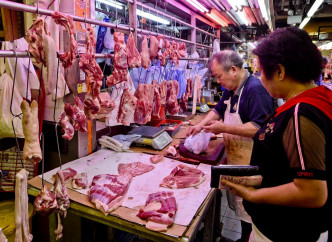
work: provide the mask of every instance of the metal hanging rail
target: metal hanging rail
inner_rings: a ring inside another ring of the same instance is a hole
[[[15,57],[22,58],[28,58],[32,56],[30,55],[29,55],[28,51],[20,51],[4,50],[0,50],[0,57],[11,58],[9,57],[17,58]],[[96,53],[95,56],[95,58],[112,58],[115,56],[112,54],[108,54]],[[210,59],[208,58],[179,58],[179,60],[184,60],[201,61],[207,61]],[[62,54],[64,53],[58,53],[58,56]],[[76,56],[79,57],[79,55]],[[168,58],[166,59],[171,59],[169,58]]]
[[[3,7],[8,9],[27,12],[44,15],[51,16],[53,15],[55,11],[44,9],[43,9],[28,5],[15,2],[5,1],[7,0],[1,0],[0,3],[0,7]],[[81,22],[98,25],[128,31],[134,32],[135,30],[136,29],[127,26],[114,24],[101,21],[93,19],[81,17],[75,15],[67,14],[68,15],[72,17],[75,21]]]
[[[155,36],[160,35],[167,39],[174,40],[179,42],[183,42],[191,45],[195,45],[208,49],[213,49],[213,47],[211,46],[205,45],[198,43],[187,40],[182,39],[167,35],[159,34],[155,32],[149,31],[150,30],[137,29],[137,35],[140,36],[143,34],[146,35],[153,35]]]
[[[154,8],[148,6],[140,2],[136,2],[137,6],[140,6],[151,11],[161,15],[161,16],[166,17],[175,21],[177,21],[176,22],[191,28],[191,29],[195,29],[203,33],[211,36],[217,38],[217,35],[211,33],[202,29],[195,27],[194,27],[190,24],[176,18],[168,14],[166,14]]]

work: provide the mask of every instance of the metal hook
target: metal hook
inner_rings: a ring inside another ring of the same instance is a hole
[[[37,9],[36,14],[37,12],[37,18],[39,15],[39,0],[37,0]]]
[[[55,130],[57,145],[59,159],[60,167],[60,171],[62,168],[62,164],[61,155],[59,147],[58,132],[58,128],[57,130],[58,124],[58,122],[56,122],[55,126]]]
[[[30,70],[31,58],[30,53],[27,49],[27,53],[29,58],[28,67],[27,82],[26,95],[26,99],[28,96],[28,92],[29,80]]]
[[[17,63],[18,57],[16,51],[13,49],[11,49],[14,53],[16,60],[15,58],[15,63],[14,74],[13,83],[11,97],[10,106],[10,110],[11,114],[15,117],[19,116],[23,113],[16,115],[14,114],[12,110],[13,96],[15,85],[16,77]]]

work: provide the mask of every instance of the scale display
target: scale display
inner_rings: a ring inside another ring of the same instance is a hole
[[[172,142],[172,137],[164,130],[167,128],[163,127],[141,126],[140,126],[140,127],[130,131],[129,134],[137,134],[142,135],[140,139],[135,140],[134,143],[139,146],[150,146],[155,149],[160,150],[161,150],[167,146],[168,144]]]

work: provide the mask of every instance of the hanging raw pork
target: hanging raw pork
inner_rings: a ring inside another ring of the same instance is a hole
[[[141,65],[141,57],[137,49],[135,44],[135,40],[133,35],[134,34],[130,33],[129,37],[128,37],[126,49],[128,60],[128,65],[130,68],[134,68],[142,66]]]
[[[153,104],[152,115],[158,118],[160,118],[160,115],[159,115],[161,108],[161,96],[160,91],[161,87],[160,86],[157,82],[156,80],[153,80],[154,93]]]
[[[135,96],[131,94],[128,88],[124,88],[119,107],[119,109],[117,117],[117,122],[121,123],[124,125],[128,126],[134,119],[134,114],[137,104],[137,100],[138,100]]]
[[[167,83],[167,87],[166,110],[170,115],[174,115],[178,113],[179,111],[179,105],[177,99],[177,98],[179,91],[179,85],[177,81],[175,80],[173,81],[168,81]]]
[[[77,43],[75,39],[76,32],[75,27],[75,25],[71,16],[62,13],[56,12],[52,15],[52,17],[56,24],[58,24],[64,26],[68,32],[70,39],[70,50],[63,54],[59,56],[60,61],[61,61],[64,68],[66,69],[70,67],[73,63],[76,58]]]
[[[57,201],[56,201],[54,193],[48,190],[46,185],[44,185],[41,191],[36,197],[34,201],[34,207],[36,211],[44,215],[46,215],[52,213],[57,207]]]
[[[135,123],[141,124],[145,124],[151,120],[152,107],[153,105],[154,89],[152,84],[139,84],[135,92],[135,95],[138,100],[134,115],[134,119]]]
[[[162,49],[163,49],[165,45],[164,41],[164,37],[160,35],[157,35],[157,39],[159,43],[158,44],[158,52],[157,56],[158,54],[158,59],[162,59],[163,53],[162,54]]]
[[[158,50],[159,42],[155,36],[151,36],[149,37],[150,39],[150,46],[149,50],[150,60],[153,61],[158,55]]]
[[[141,46],[141,57],[142,67],[146,68],[145,69],[149,68],[150,62],[150,57],[147,38],[146,36],[143,36],[143,40]]]
[[[34,164],[38,163],[42,159],[42,155],[39,140],[39,132],[38,109],[38,104],[35,100],[31,102],[31,107],[27,101],[23,100],[21,104],[21,109],[23,114],[22,121],[23,132],[25,137],[23,152],[23,159]]]
[[[140,218],[149,222],[145,225],[147,229],[155,231],[167,231],[167,228],[173,224],[175,218],[175,214],[177,210],[176,200],[172,192],[167,191],[161,191],[163,192],[158,192],[150,194],[149,195],[145,204],[145,207],[139,210],[139,213],[136,215]]]

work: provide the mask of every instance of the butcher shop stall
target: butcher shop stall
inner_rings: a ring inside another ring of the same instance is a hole
[[[274,29],[272,18],[264,16],[272,1],[188,0],[65,0],[27,0],[13,1],[1,0],[0,59],[0,241],[203,241],[214,241],[222,235],[231,238],[242,236],[226,220],[240,222],[225,203],[226,199],[219,188],[220,173],[213,173],[225,159],[223,135],[203,132],[188,138],[186,133],[190,127],[200,122],[214,107],[225,91],[209,71],[209,60],[213,54],[225,49],[237,50],[243,58],[249,72],[255,72],[255,63],[251,52],[253,39]]]

